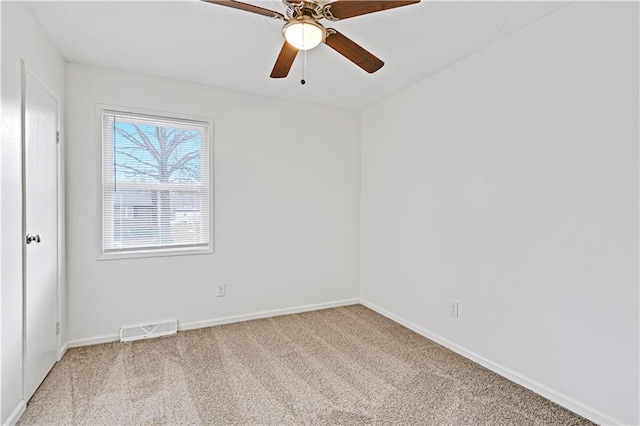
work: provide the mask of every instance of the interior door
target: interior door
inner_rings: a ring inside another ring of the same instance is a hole
[[[25,311],[24,368],[24,398],[28,401],[46,376],[57,360],[57,280],[58,272],[57,211],[57,167],[58,159],[57,136],[58,104],[55,98],[29,73],[25,73],[24,98],[25,140],[24,145],[25,256],[24,307]]]

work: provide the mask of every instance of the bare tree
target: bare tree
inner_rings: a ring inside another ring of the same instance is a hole
[[[151,180],[163,184],[200,181],[200,146],[194,147],[194,140],[199,136],[199,132],[191,130],[156,127],[146,131],[135,124],[130,124],[136,132],[128,131],[121,127],[117,127],[117,131],[128,143],[116,145],[115,149],[117,161],[116,167],[130,177],[137,177],[142,178],[146,181]],[[171,242],[170,222],[171,221],[170,194],[168,189],[153,191],[152,199],[158,213],[159,235],[161,242]]]

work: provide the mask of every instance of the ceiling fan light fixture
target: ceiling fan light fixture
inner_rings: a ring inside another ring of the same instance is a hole
[[[283,34],[286,41],[298,50],[308,50],[317,46],[325,40],[326,36],[326,29],[321,25],[311,19],[305,17],[304,19],[292,20],[283,27]]]

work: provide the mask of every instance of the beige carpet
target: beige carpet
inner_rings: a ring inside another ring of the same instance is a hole
[[[31,400],[19,424],[103,425],[196,424],[279,425],[324,424],[328,425],[377,424],[466,425],[497,424],[530,425],[539,424],[566,425],[591,424],[584,419],[360,305],[181,332],[172,337],[129,343],[114,343],[71,349],[54,368]]]

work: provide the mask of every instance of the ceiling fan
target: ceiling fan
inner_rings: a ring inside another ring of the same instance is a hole
[[[257,6],[233,0],[201,0],[209,3],[221,5],[285,21],[282,31],[285,40],[270,76],[274,78],[283,78],[287,76],[299,50],[309,50],[324,42],[330,47],[369,73],[374,73],[383,66],[384,62],[347,37],[332,28],[326,28],[317,21],[323,19],[337,21],[353,17],[408,5],[419,3],[421,0],[338,0],[331,2],[324,0],[283,0],[286,9],[284,14],[279,12]]]

